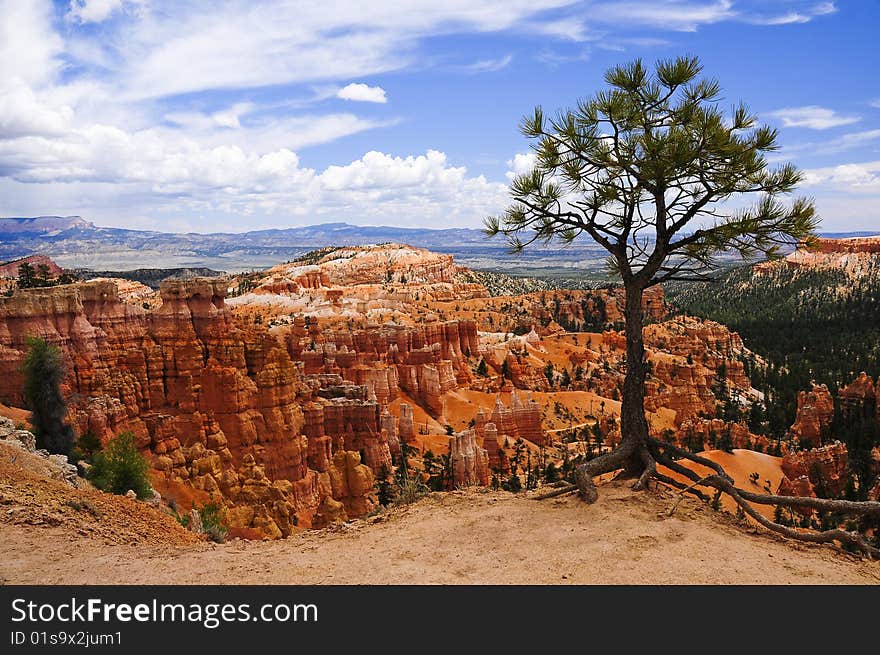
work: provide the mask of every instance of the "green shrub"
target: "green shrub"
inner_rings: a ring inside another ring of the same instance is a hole
[[[180,514],[178,510],[178,504],[173,498],[168,501],[169,510],[171,514],[179,524],[185,528],[189,528],[191,517],[189,513]]]
[[[397,495],[393,502],[398,505],[413,503],[429,493],[430,489],[425,485],[421,478],[420,474],[416,473],[407,477],[399,485]]]
[[[212,500],[201,507],[198,511],[201,521],[204,533],[213,541],[217,543],[224,543],[228,533],[228,527],[226,523],[225,511],[220,504]]]
[[[149,498],[152,492],[148,474],[149,464],[136,447],[133,434],[125,432],[108,442],[105,448],[94,455],[88,477],[98,489],[123,496],[129,490],[133,490],[139,499]]]

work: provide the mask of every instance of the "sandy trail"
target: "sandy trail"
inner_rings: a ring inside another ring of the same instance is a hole
[[[539,502],[501,492],[473,491],[434,494],[409,507],[393,509],[377,517],[331,530],[307,532],[279,542],[234,541],[221,545],[202,544],[175,548],[110,545],[66,531],[63,527],[41,528],[0,523],[0,578],[4,583],[205,584],[217,583],[352,584],[423,583],[436,584],[698,584],[880,584],[880,563],[864,562],[833,549],[793,544],[734,525],[730,516],[717,514],[692,499],[685,499],[671,518],[665,514],[678,495],[668,491],[637,495],[621,482],[603,485],[599,502],[589,507],[572,497]]]

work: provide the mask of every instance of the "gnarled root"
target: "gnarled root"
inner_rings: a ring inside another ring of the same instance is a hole
[[[601,455],[578,466],[575,471],[575,484],[582,499],[586,502],[592,504],[598,499],[598,492],[593,477],[625,467],[631,457],[633,448],[621,446],[609,453]]]
[[[673,486],[692,493],[695,487],[702,486],[714,488],[717,494],[726,493],[750,517],[767,529],[791,539],[813,543],[830,543],[836,541],[853,547],[875,558],[880,557],[880,550],[868,543],[861,534],[840,529],[832,529],[819,532],[797,530],[777,523],[766,518],[753,507],[751,503],[798,508],[805,507],[822,511],[829,511],[860,515],[871,515],[880,516],[880,502],[857,502],[841,500],[759,494],[738,488],[720,465],[673,445],[650,438],[649,443],[653,450],[656,461],[691,480],[693,484],[687,487],[661,474],[654,475],[663,482],[673,482]],[[713,469],[717,473],[703,477],[672,459],[665,453],[672,453]]]
[[[648,481],[655,476],[657,467],[656,461],[646,447],[642,447],[639,452],[639,456],[644,467],[641,474],[638,479],[634,484],[632,488],[636,491],[648,490]]]
[[[805,497],[783,496],[771,494],[758,494],[738,487],[720,464],[672,444],[649,437],[646,446],[630,447],[624,446],[580,465],[575,471],[575,484],[564,485],[534,498],[540,500],[577,492],[583,500],[591,504],[598,499],[598,492],[592,477],[620,469],[630,472],[641,465],[641,473],[633,486],[633,490],[646,490],[651,478],[680,490],[682,495],[689,493],[703,500],[711,500],[699,487],[708,487],[715,490],[714,497],[726,494],[749,516],[766,529],[794,540],[812,543],[827,543],[838,542],[855,548],[871,557],[880,558],[880,549],[873,546],[860,534],[836,528],[818,532],[797,530],[770,520],[755,509],[752,504],[772,505],[793,508],[805,508],[863,516],[880,516],[880,502],[867,501],[863,502]],[[703,476],[677,462],[672,456],[686,459],[710,469],[715,473]],[[658,463],[692,481],[688,485],[657,471]],[[670,516],[680,502],[680,498],[670,512]]]

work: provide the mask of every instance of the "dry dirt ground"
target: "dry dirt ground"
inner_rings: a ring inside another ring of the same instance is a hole
[[[859,560],[832,548],[793,544],[754,529],[738,527],[729,515],[716,513],[695,500],[685,499],[670,518],[667,513],[678,496],[670,491],[634,494],[624,482],[602,484],[600,500],[591,507],[570,496],[541,502],[503,492],[469,491],[434,494],[417,503],[331,529],[301,533],[281,542],[232,541],[222,545],[203,543],[176,546],[116,545],[60,527],[0,523],[0,578],[4,583],[205,584],[386,584],[390,583],[441,584],[880,584],[880,563]]]

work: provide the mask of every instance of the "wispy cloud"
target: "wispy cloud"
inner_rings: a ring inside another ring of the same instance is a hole
[[[463,70],[469,73],[485,73],[498,71],[504,69],[513,61],[513,54],[508,54],[498,58],[482,60],[463,66]]]
[[[538,52],[535,56],[537,60],[553,68],[564,64],[587,61],[591,58],[591,50],[588,46],[573,52],[565,52],[549,49],[544,49]]]
[[[694,31],[700,26],[737,18],[738,14],[734,9],[734,3],[729,0],[719,0],[711,2],[667,0],[659,1],[600,2],[590,8],[590,16],[595,20],[607,23],[627,23],[658,27],[680,31]]]
[[[857,116],[844,116],[839,114],[834,110],[818,106],[809,106],[784,108],[766,113],[765,115],[782,121],[783,127],[804,128],[822,130],[858,122],[861,118]]]
[[[836,13],[837,8],[833,2],[821,2],[812,6],[806,7],[800,10],[790,10],[786,12],[778,14],[756,14],[747,16],[746,21],[760,25],[782,25],[798,23],[807,23],[815,18]]]
[[[861,148],[870,147],[875,144],[880,144],[880,128],[856,132],[846,133],[835,138],[819,141],[811,141],[787,144],[783,144],[781,149],[767,158],[769,162],[774,163],[789,161],[793,158],[803,156],[818,157],[837,154]]]

